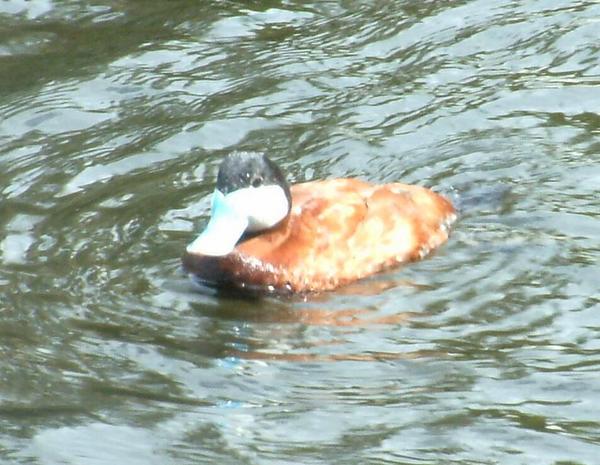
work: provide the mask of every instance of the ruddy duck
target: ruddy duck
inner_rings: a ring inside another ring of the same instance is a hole
[[[187,248],[183,258],[184,269],[201,281],[213,285],[274,292],[306,293],[329,290],[399,264],[422,258],[447,240],[451,223],[456,219],[455,209],[446,198],[423,187],[397,183],[375,185],[356,179],[339,179],[305,182],[290,187],[278,166],[264,155],[255,153],[233,153],[221,162],[212,199],[210,221],[204,230]]]

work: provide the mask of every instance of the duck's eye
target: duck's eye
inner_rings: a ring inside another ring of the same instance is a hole
[[[254,177],[251,182],[251,185],[256,188],[262,185],[263,181],[263,178],[260,176],[256,176],[258,177]]]

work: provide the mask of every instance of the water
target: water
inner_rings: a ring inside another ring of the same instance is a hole
[[[600,327],[598,186],[600,182],[600,46],[597,38],[600,4],[595,1],[428,1],[98,2],[9,0],[0,3],[0,456],[3,463],[50,464],[334,463],[339,464],[595,464],[600,450]],[[353,175],[375,182],[398,180],[432,187],[450,196],[462,209],[448,245],[426,260],[315,298],[249,300],[197,291],[179,269],[182,250],[205,222],[219,158],[233,150],[265,150],[295,181]]]

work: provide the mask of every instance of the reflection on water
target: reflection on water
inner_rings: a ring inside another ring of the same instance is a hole
[[[146,463],[596,463],[599,431],[598,390],[598,221],[600,63],[597,30],[600,6],[596,1],[337,2],[206,2],[174,2],[0,2],[0,216],[0,458],[8,463],[71,464]],[[452,197],[462,211],[449,242],[429,258],[331,293],[305,298],[248,299],[198,290],[179,267],[183,248],[207,220],[209,197],[221,157],[233,150],[264,150],[297,181],[353,175],[374,182],[400,181],[425,185]]]

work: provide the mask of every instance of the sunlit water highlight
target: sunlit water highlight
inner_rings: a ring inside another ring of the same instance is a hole
[[[573,0],[374,2],[104,2],[16,1],[0,2],[0,257],[0,457],[7,463],[131,464],[208,463],[597,464],[600,439],[599,248],[600,55],[598,2]],[[179,256],[205,221],[219,159],[232,150],[263,150],[284,167],[292,181],[355,175],[373,182],[399,181],[424,185],[449,195],[462,210],[449,243],[430,258],[336,292],[307,299],[245,299],[198,291],[181,271]]]

